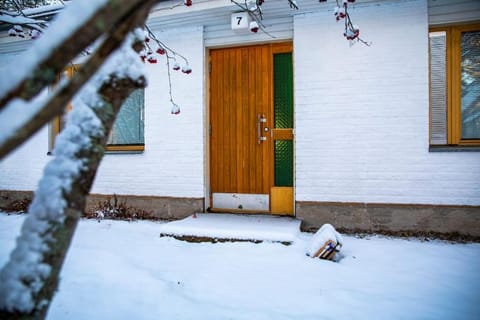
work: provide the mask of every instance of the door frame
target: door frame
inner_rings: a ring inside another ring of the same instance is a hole
[[[220,49],[238,48],[256,46],[270,46],[272,57],[269,71],[271,80],[270,100],[269,107],[273,116],[274,114],[274,83],[273,78],[274,72],[273,59],[273,55],[279,53],[292,53],[293,58],[293,43],[290,39],[286,41],[282,40],[281,42],[259,43],[235,44],[235,45],[216,47],[205,47],[205,101],[206,105],[205,112],[205,160],[205,205],[206,211],[215,211],[212,207],[213,202],[211,188],[211,148],[210,144],[211,140],[210,136],[211,130],[210,120],[211,112],[211,89],[211,56],[210,51]],[[293,156],[293,184],[291,192],[286,193],[291,194],[292,200],[292,212],[289,214],[272,212],[272,191],[275,186],[274,179],[274,174],[271,175],[269,199],[269,210],[261,213],[265,213],[273,215],[286,215],[295,216],[295,156]],[[259,213],[259,211],[255,211],[228,209],[228,212],[237,213]],[[271,151],[272,165],[274,162],[273,147]],[[295,117],[295,93],[293,104],[294,111],[293,113]],[[285,195],[284,189],[280,191],[279,195]],[[295,145],[295,137],[293,136],[292,140]],[[294,66],[294,60],[292,60],[292,70]],[[292,87],[293,92],[295,92],[293,82]],[[273,141],[273,130],[271,130],[272,139]],[[295,153],[295,146],[292,151]],[[293,128],[292,133],[296,130]],[[295,127],[295,118],[294,125]]]

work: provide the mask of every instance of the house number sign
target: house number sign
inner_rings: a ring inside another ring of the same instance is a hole
[[[241,33],[245,33],[249,32],[250,22],[251,22],[251,18],[247,12],[240,12],[236,13],[231,14],[231,28],[234,32]]]

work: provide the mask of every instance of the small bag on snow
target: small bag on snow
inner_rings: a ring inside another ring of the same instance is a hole
[[[313,258],[317,258],[329,260],[334,260],[336,252],[337,254],[342,246],[343,242],[342,236],[336,231],[332,225],[328,224],[324,224],[314,235],[312,239],[311,243],[307,251],[307,255]]]

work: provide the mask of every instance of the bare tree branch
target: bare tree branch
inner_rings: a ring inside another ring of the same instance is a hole
[[[7,92],[0,92],[0,111],[11,100],[16,97],[25,100],[29,100],[36,96],[44,88],[55,83],[57,75],[83,50],[103,34],[112,31],[118,21],[137,8],[142,5],[143,0],[110,0],[81,26],[76,30],[70,34],[68,38],[57,45],[43,60],[35,69],[33,72]],[[103,23],[95,23],[99,21]]]
[[[124,23],[120,25],[115,24],[110,35],[105,39],[101,45],[92,55],[89,59],[79,70],[68,83],[50,96],[43,106],[32,118],[33,120],[25,124],[4,141],[0,141],[0,160],[4,157],[55,117],[61,113],[72,97],[91,76],[96,72],[103,62],[113,51],[119,47],[126,35],[132,28]],[[80,46],[76,49],[80,50]],[[153,3],[156,1],[149,1]]]
[[[145,86],[146,80],[132,79],[127,76],[119,77],[114,74],[105,80],[98,92],[103,101],[103,105],[92,107],[103,128],[103,134],[83,132],[91,142],[83,145],[72,155],[83,164],[81,171],[68,182],[68,186],[63,189],[63,200],[66,204],[61,215],[65,218],[60,220],[48,220],[50,214],[46,212],[32,212],[25,222],[28,226],[30,218],[34,224],[38,222],[47,223],[48,228],[38,235],[48,243],[48,250],[43,253],[42,262],[50,267],[50,271],[45,279],[34,283],[42,283],[41,288],[33,290],[35,307],[29,311],[8,308],[0,311],[0,318],[11,319],[44,319],[53,295],[58,287],[59,273],[72,238],[79,218],[84,210],[86,198],[89,192],[105,149],[109,132],[113,125],[116,116],[123,102],[134,89]],[[112,37],[113,41],[118,42],[124,33],[144,24],[154,0],[141,2],[127,14],[117,25]],[[103,46],[99,49],[98,60],[104,61],[113,48],[118,45]],[[19,267],[14,264],[8,264],[0,271],[0,277],[8,277],[12,268]],[[21,252],[30,244],[21,242],[27,238],[20,237],[16,246]],[[35,281],[28,273],[21,281],[27,285]],[[64,91],[65,98],[71,99],[73,94],[72,89]],[[138,44],[133,47],[138,53],[143,47]],[[83,76],[87,77],[88,72],[84,71]],[[51,161],[64,161],[55,158]],[[33,202],[36,203],[37,193]],[[27,260],[20,263],[29,263]],[[92,63],[87,69],[93,67]],[[65,139],[69,139],[67,134]],[[46,208],[42,210],[50,210]]]

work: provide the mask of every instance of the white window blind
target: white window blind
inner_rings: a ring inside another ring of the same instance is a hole
[[[442,31],[440,32],[431,32],[429,37],[430,49],[430,145],[443,145],[447,144],[447,101],[446,56],[446,32]]]

